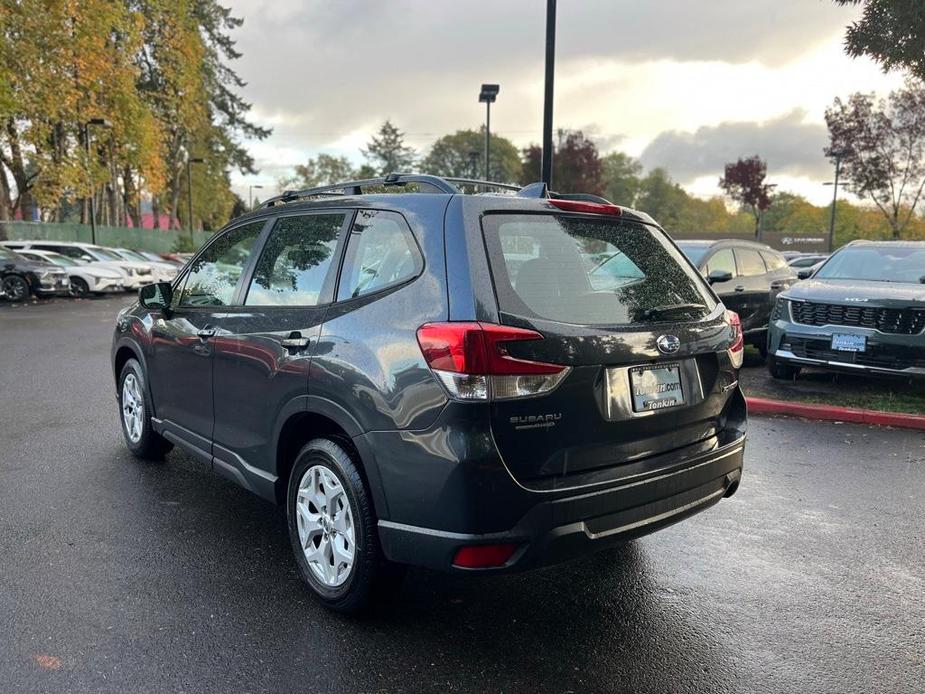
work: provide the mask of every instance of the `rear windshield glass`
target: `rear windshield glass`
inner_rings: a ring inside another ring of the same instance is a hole
[[[496,290],[501,310],[507,313],[582,325],[614,325],[701,318],[716,306],[702,281],[661,233],[642,224],[625,220],[601,219],[571,215],[526,214],[522,215],[493,214],[483,217],[483,227]]]
[[[895,245],[895,246],[867,247],[863,246],[844,248],[831,257],[814,275],[814,279],[847,280],[862,280],[907,283],[919,283],[925,281],[925,248],[920,247]]]

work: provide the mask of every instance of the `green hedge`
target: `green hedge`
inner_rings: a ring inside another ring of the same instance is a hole
[[[180,237],[189,237],[189,231],[144,229],[96,226],[96,243],[103,246],[122,247],[159,253],[169,252],[174,249]],[[5,237],[9,240],[47,240],[72,241],[89,243],[93,240],[90,225],[69,223],[16,222],[0,222],[0,238]],[[211,232],[193,232],[194,247],[199,248],[211,236]]]

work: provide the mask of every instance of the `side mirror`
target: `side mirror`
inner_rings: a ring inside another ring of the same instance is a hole
[[[804,268],[799,270],[797,274],[797,278],[801,280],[808,279],[814,274],[814,270],[811,266],[810,268]]]
[[[712,270],[707,277],[709,284],[719,283],[729,281],[733,279],[733,275],[730,271],[722,270]]]
[[[168,282],[160,282],[152,284],[139,288],[139,302],[141,306],[147,309],[158,310],[169,310],[172,302],[172,285]]]

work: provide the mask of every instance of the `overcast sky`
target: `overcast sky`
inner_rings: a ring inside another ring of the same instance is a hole
[[[901,75],[885,75],[871,61],[846,58],[842,49],[843,30],[859,12],[823,0],[559,0],[554,127],[583,129],[604,152],[618,149],[640,158],[647,169],[662,165],[692,193],[707,196],[719,193],[716,184],[725,162],[758,153],[768,161],[769,180],[824,204],[832,192],[820,184],[833,174],[821,151],[827,140],[823,116],[832,99],[857,91],[887,92],[901,84]],[[481,82],[500,82],[501,91],[492,111],[492,130],[521,146],[541,141],[545,10],[544,0],[387,0],[226,0],[245,23],[234,35],[244,56],[234,66],[248,83],[243,95],[253,103],[253,119],[275,129],[266,141],[248,143],[261,171],[256,177],[234,177],[238,192],[246,198],[248,182],[272,186],[294,165],[321,152],[346,155],[360,164],[359,149],[386,117],[407,133],[407,141],[421,153],[441,134],[482,125],[485,106],[476,102]]]

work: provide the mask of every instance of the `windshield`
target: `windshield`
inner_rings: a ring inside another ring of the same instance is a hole
[[[678,246],[682,251],[695,266],[699,265],[704,256],[709,248],[709,246],[703,245],[698,245],[679,243]]]
[[[22,260],[22,256],[6,248],[0,247],[0,258],[10,260]]]
[[[116,253],[107,249],[96,247],[92,247],[85,250],[98,259],[108,261],[121,261],[126,259]]]
[[[919,283],[925,281],[925,248],[895,245],[885,246],[862,246],[845,248],[833,255],[814,275],[814,279],[875,281],[905,283]]]
[[[46,261],[61,266],[69,267],[78,266],[81,264],[76,260],[60,254],[51,252],[49,252],[42,255],[41,258]]]
[[[129,260],[137,261],[142,262],[149,262],[147,258],[140,254],[134,251],[126,249],[121,249],[117,252],[125,258]]]
[[[661,233],[637,222],[561,215],[537,214],[508,215],[490,214],[482,218],[494,282],[501,310],[516,315],[584,325],[614,325],[702,318],[716,306],[700,277],[687,264]]]

